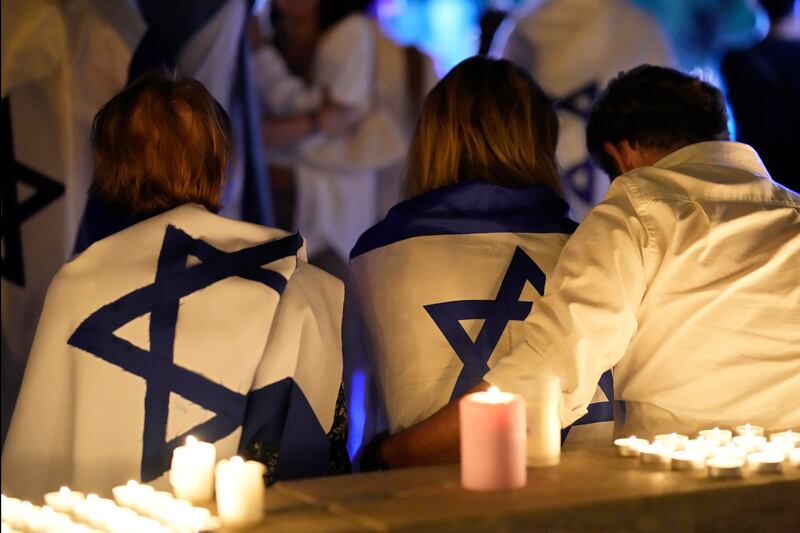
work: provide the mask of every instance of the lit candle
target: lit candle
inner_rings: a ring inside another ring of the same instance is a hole
[[[791,447],[796,447],[800,446],[800,432],[795,432],[789,429],[788,431],[772,433],[770,436],[770,442],[785,442],[791,444]]]
[[[526,444],[527,466],[544,467],[558,465],[560,461],[561,433],[561,423],[559,413],[559,406],[561,395],[559,378],[552,376],[538,376],[529,378],[521,385],[526,410],[525,415],[527,440]]]
[[[85,499],[76,502],[73,508],[73,513],[77,520],[88,524],[93,511],[97,508],[100,498],[95,494],[88,494]]]
[[[798,468],[800,468],[800,448],[795,448],[790,450],[786,454],[786,462],[791,466]]]
[[[264,465],[255,461],[244,461],[240,456],[235,456],[228,460],[221,460],[216,466],[216,497],[218,513],[223,522],[227,526],[239,527],[260,521],[263,515],[264,495],[265,491],[263,477],[266,470]]]
[[[708,476],[715,479],[738,478],[742,476],[742,467],[744,464],[744,459],[730,455],[719,455],[707,460]]]
[[[618,455],[624,457],[638,457],[640,454],[640,449],[650,444],[646,439],[638,438],[634,436],[629,437],[616,439],[614,442]]]
[[[84,520],[91,526],[98,529],[105,529],[106,523],[109,519],[116,511],[118,509],[114,501],[106,498],[99,498],[96,503],[89,509],[88,516],[88,520]]]
[[[135,533],[138,531],[137,527],[137,523],[139,516],[136,512],[131,509],[118,507],[114,512],[109,514],[106,519],[104,525],[104,529],[111,533]]]
[[[640,448],[640,462],[645,465],[655,468],[669,468],[673,452],[672,444],[665,441],[657,441],[652,444]]]
[[[715,449],[714,457],[732,457],[743,460],[745,459],[749,452],[747,450],[738,447],[732,442],[728,444]]]
[[[186,445],[175,448],[172,458],[171,469],[169,475],[170,482],[177,497],[196,503],[204,503],[212,500],[214,493],[214,472],[216,461],[216,450],[214,444],[198,441],[193,435],[186,438]]]
[[[741,448],[749,453],[759,451],[764,444],[766,444],[766,439],[765,437],[753,434],[742,434],[734,437],[732,441],[735,446]]]
[[[720,429],[719,427],[715,427],[712,429],[708,429],[699,431],[699,436],[706,440],[717,442],[720,445],[724,445],[728,443],[732,438],[732,431],[725,429]]]
[[[143,508],[149,496],[153,494],[155,490],[152,486],[138,483],[134,480],[129,480],[126,484],[112,488],[112,493],[117,503],[122,506],[130,508],[137,512],[143,512]]]
[[[2,502],[0,505],[0,516],[3,522],[13,525],[13,521],[12,517],[15,517],[18,513],[20,504],[23,502],[19,499],[2,495]]]
[[[696,439],[691,439],[686,442],[686,450],[693,450],[701,452],[707,457],[713,457],[719,447],[719,441],[715,440],[707,440],[701,436]]]
[[[461,480],[463,488],[471,490],[501,490],[521,487],[526,485],[526,409],[524,399],[519,395],[500,391],[495,386],[486,391],[465,395],[459,402],[460,430]]]
[[[734,428],[737,435],[748,435],[763,436],[764,432],[764,428],[760,426],[751,425],[749,422],[745,424]]]
[[[26,530],[32,525],[36,525],[36,518],[41,508],[27,501],[23,501],[18,508],[19,513],[15,521],[10,524],[16,529]]]
[[[784,454],[772,452],[757,452],[748,455],[747,460],[749,469],[753,472],[764,474],[780,473],[782,470],[782,465],[785,458]]]
[[[77,502],[84,499],[84,494],[80,492],[70,490],[68,487],[62,486],[58,492],[51,492],[44,495],[45,502],[56,511],[68,514],[72,513]]]
[[[671,445],[674,450],[680,450],[685,449],[687,443],[689,439],[688,435],[684,435],[673,432],[673,433],[666,434],[656,435],[655,440],[656,443],[660,442],[664,442]]]
[[[700,470],[705,468],[706,455],[705,451],[694,449],[686,449],[684,450],[675,451],[672,455],[672,469],[681,471],[692,470]]]

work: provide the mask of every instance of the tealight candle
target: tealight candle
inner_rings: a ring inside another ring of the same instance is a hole
[[[652,444],[640,448],[640,462],[645,465],[657,468],[668,468],[670,465],[673,452],[673,447],[669,444],[662,441],[657,441]]]
[[[745,435],[763,436],[764,432],[764,428],[760,426],[757,426],[747,423],[743,425],[733,428],[738,436]]]
[[[713,440],[707,440],[703,437],[699,437],[696,439],[691,439],[686,442],[686,450],[693,450],[701,452],[707,457],[713,457],[719,447],[719,441]]]
[[[791,466],[798,468],[800,468],[800,448],[795,448],[790,450],[786,454],[786,462]]]
[[[638,438],[634,436],[629,437],[616,439],[614,442],[618,455],[624,457],[638,457],[640,454],[640,449],[650,444],[646,439]]]
[[[756,452],[749,455],[747,459],[749,469],[754,472],[765,474],[780,473],[782,470],[782,465],[785,458],[784,454],[769,452]]]
[[[88,514],[88,520],[85,520],[93,527],[99,529],[105,529],[106,523],[112,515],[116,512],[117,508],[115,502],[109,499],[99,498],[96,504],[91,507]]]
[[[146,502],[148,497],[156,491],[152,486],[138,483],[134,480],[129,480],[126,484],[112,488],[112,493],[117,503],[122,506],[130,508],[137,512],[144,512],[142,507]]]
[[[45,502],[56,511],[68,514],[72,512],[77,502],[84,499],[84,494],[81,492],[73,491],[63,485],[58,492],[51,492],[44,495]]]
[[[18,513],[20,504],[23,502],[19,499],[2,495],[2,504],[0,504],[0,516],[3,522],[5,522],[13,526],[13,521],[12,517],[15,517]]]
[[[707,460],[708,476],[715,479],[738,478],[742,476],[742,468],[744,461],[740,458],[733,456],[728,456],[719,455]]]
[[[706,455],[704,451],[698,450],[686,449],[684,450],[675,451],[672,455],[672,469],[681,471],[692,470],[699,470],[705,468]]]
[[[255,461],[244,461],[240,456],[235,456],[228,460],[223,460],[218,463],[216,469],[216,497],[218,513],[223,522],[227,526],[239,527],[260,521],[263,515],[263,507],[265,490],[263,477],[266,469],[264,465]]]
[[[515,394],[499,391],[495,386],[484,392],[478,392],[466,395],[459,402],[461,473],[461,483],[464,488],[471,490],[499,490],[523,487],[526,483],[526,406],[522,397]]]
[[[698,435],[704,439],[710,441],[716,442],[720,445],[724,445],[731,441],[732,437],[732,431],[725,429],[720,429],[719,427],[715,427],[712,429],[708,429],[699,431]]]
[[[766,438],[765,437],[752,434],[743,434],[733,438],[734,445],[748,452],[749,453],[759,451],[766,442]]]
[[[214,493],[214,472],[216,461],[216,450],[214,444],[198,441],[193,435],[186,438],[186,445],[177,447],[173,453],[169,479],[176,496],[194,503],[204,503],[212,500]]]
[[[73,508],[73,513],[78,520],[85,523],[89,523],[93,511],[98,508],[98,504],[100,499],[96,494],[88,494],[85,499],[77,501]]]
[[[749,453],[747,450],[735,446],[732,442],[727,445],[719,447],[714,450],[714,457],[732,457],[743,461]]]
[[[800,432],[795,432],[789,429],[788,431],[772,433],[770,436],[770,442],[785,442],[791,444],[792,447],[796,447],[800,446]]]
[[[670,444],[674,450],[680,450],[685,449],[687,443],[689,439],[688,435],[677,434],[679,433],[674,433],[666,434],[656,435],[655,440],[656,443],[660,442],[664,442]]]

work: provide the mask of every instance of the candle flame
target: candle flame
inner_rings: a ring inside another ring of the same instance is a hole
[[[69,488],[65,486],[61,486],[59,490],[59,494],[62,496],[68,496],[71,494],[71,490]]]
[[[188,435],[186,439],[186,445],[192,445],[198,443],[198,439],[195,437],[191,435]]]
[[[488,393],[492,396],[496,397],[499,395],[500,391],[498,387],[494,386],[490,386],[488,390]]]
[[[244,460],[240,456],[236,455],[230,458],[230,464],[235,464],[240,465],[244,464]]]
[[[130,487],[134,487],[138,485],[138,482],[134,480],[130,480],[127,482],[127,486]]]
[[[86,496],[87,501],[95,501],[99,499],[99,496],[93,493],[89,494]]]

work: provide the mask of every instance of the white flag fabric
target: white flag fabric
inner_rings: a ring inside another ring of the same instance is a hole
[[[300,236],[220,217],[190,203],[144,221],[97,243],[62,268],[50,286],[2,458],[3,491],[30,499],[64,484],[102,493],[130,478],[164,485],[172,450],[190,434],[215,444],[220,459],[240,452],[272,450],[271,480],[328,473],[331,452],[328,435],[332,428],[342,380],[341,329],[342,282],[307,264]]]
[[[367,359],[385,407],[389,431],[393,434],[426,418],[479,383],[488,370],[525,338],[525,318],[537,309],[535,303],[543,292],[546,278],[554,267],[561,249],[577,224],[566,218],[567,204],[545,186],[505,187],[479,182],[469,182],[446,187],[403,202],[391,209],[385,219],[362,236],[351,254],[347,297],[360,315]],[[586,418],[577,422],[567,443],[610,439],[613,429],[613,389],[610,372],[602,380],[593,406]],[[351,411],[352,431],[358,434],[358,399],[371,397],[356,390]],[[355,372],[358,385],[367,382]]]
[[[512,60],[531,75],[556,103],[560,125],[557,155],[568,201],[577,220],[582,220],[590,208],[604,198],[609,185],[608,176],[592,164],[586,149],[585,127],[594,98],[610,80],[623,71],[644,63],[672,66],[674,61],[665,36],[655,20],[627,0],[538,0],[517,13],[501,25],[492,44],[492,54]]]

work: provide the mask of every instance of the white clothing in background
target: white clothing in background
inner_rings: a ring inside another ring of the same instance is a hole
[[[513,15],[500,26],[492,45],[492,54],[510,59],[528,72],[556,102],[560,125],[557,155],[566,194],[576,220],[581,220],[592,206],[603,198],[609,184],[608,176],[591,164],[585,145],[585,127],[588,114],[596,94],[613,78],[623,71],[645,63],[670,66],[673,61],[666,39],[656,22],[629,0],[546,0],[536,2]]]
[[[278,116],[287,114],[304,113],[316,110],[321,106],[323,98],[322,90],[318,87],[306,85],[304,81],[290,72],[284,60],[276,48],[270,45],[266,45],[253,52],[253,65],[260,101],[267,113]]]
[[[557,374],[561,379],[563,395],[562,424],[567,425],[583,414],[602,371],[614,368],[615,396],[627,403],[626,433],[648,436],[673,431],[690,434],[705,427],[727,427],[750,422],[772,430],[800,427],[800,211],[800,197],[772,181],[755,151],[745,144],[717,141],[690,145],[667,156],[652,166],[637,168],[615,179],[604,201],[595,207],[568,241],[528,322],[527,342],[496,364],[485,380],[506,390],[517,390],[517,377],[537,373]]]

